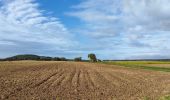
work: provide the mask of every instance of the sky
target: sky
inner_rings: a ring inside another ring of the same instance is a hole
[[[170,58],[170,13],[170,0],[0,0],[0,58],[8,57],[19,54],[35,54],[44,56],[61,57],[73,58],[76,57],[83,57],[83,59],[87,59],[87,54],[91,53],[95,53],[99,59],[166,59]]]

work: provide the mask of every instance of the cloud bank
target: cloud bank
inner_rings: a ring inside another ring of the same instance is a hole
[[[103,41],[103,43],[98,42],[99,44],[97,45],[103,45],[103,48],[108,48],[109,53],[112,54],[117,53],[124,56],[123,58],[129,57],[133,59],[137,57],[142,58],[146,56],[152,55],[152,58],[157,58],[165,56],[166,56],[167,59],[167,53],[164,52],[169,52],[170,48],[168,44],[170,41],[168,38],[170,37],[169,31],[170,21],[170,13],[169,15],[170,7],[170,1],[168,0],[85,0],[87,1],[83,1],[79,4],[72,7],[73,11],[72,12],[68,12],[67,15],[77,18],[84,23],[84,27],[82,28],[83,32],[82,33],[86,34],[90,37],[97,40],[98,41]],[[115,49],[119,49],[118,53]],[[159,55],[157,57],[153,56],[155,55]],[[119,45],[114,45],[117,44]]]
[[[11,54],[28,53],[32,53],[45,54],[41,52],[45,52],[50,55],[50,51],[61,50],[66,50],[71,47],[72,47],[75,42],[75,41],[72,40],[73,37],[68,30],[62,23],[59,18],[46,16],[44,13],[45,11],[39,9],[39,4],[34,0],[1,0],[0,3],[1,4],[0,9],[0,44],[1,48],[0,49],[1,55],[5,55],[8,56]],[[3,53],[5,52],[6,54]]]
[[[81,56],[86,57],[88,53],[96,53],[99,58],[108,59],[133,59],[154,58],[152,59],[166,58],[170,57],[170,47],[168,43],[170,43],[170,28],[169,30],[170,22],[170,1],[168,0],[81,0],[78,4],[76,1],[76,4],[72,3],[72,5],[68,11],[66,9],[63,19],[49,16],[46,13],[46,11],[40,9],[39,6],[40,6],[37,0],[0,0],[0,55],[5,57],[6,56],[23,53],[29,53],[46,55],[53,56],[63,56],[70,57]],[[67,24],[71,25],[71,29],[67,27],[66,28]],[[69,23],[68,19],[75,18]],[[78,25],[72,25],[72,24],[78,23]]]

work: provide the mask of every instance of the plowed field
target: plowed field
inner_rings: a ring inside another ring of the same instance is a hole
[[[77,62],[47,62],[25,61],[21,61],[17,62],[0,62],[0,99],[19,100],[41,99],[56,100],[97,100],[101,99],[102,100],[142,100],[149,97],[149,100],[156,100],[163,96],[170,94],[170,73],[166,72],[149,71],[145,70],[134,69],[119,67],[119,66],[100,64],[89,63]]]

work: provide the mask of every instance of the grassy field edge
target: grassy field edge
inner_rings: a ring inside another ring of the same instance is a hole
[[[103,64],[116,65],[117,65],[130,68],[136,68],[141,69],[152,70],[157,71],[170,72],[170,68],[156,67],[154,67],[146,65],[134,63],[129,63],[123,62],[125,63],[119,62],[121,63],[115,62],[102,62]],[[157,61],[156,63],[158,63]],[[161,61],[160,63],[162,63]],[[138,61],[138,63],[139,63],[139,62]],[[169,63],[169,62],[168,61],[168,63]]]

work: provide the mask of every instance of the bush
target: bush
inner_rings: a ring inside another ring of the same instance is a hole
[[[54,57],[53,60],[54,61],[60,61],[62,60],[58,57]]]
[[[82,57],[78,57],[73,60],[75,61],[82,61]]]
[[[61,57],[60,60],[63,61],[67,61],[67,59],[63,57]]]
[[[40,60],[47,61],[52,61],[53,58],[51,57],[47,57],[44,56],[40,57]]]
[[[99,59],[96,61],[101,62],[103,62]]]

